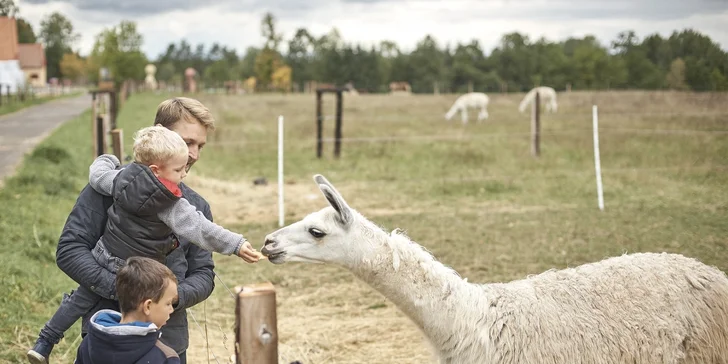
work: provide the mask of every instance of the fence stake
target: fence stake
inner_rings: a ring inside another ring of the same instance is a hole
[[[597,106],[593,104],[593,134],[594,144],[595,166],[596,180],[597,186],[598,202],[598,206],[600,210],[604,211],[604,205],[603,192],[601,172],[600,161],[599,143],[598,130],[598,115]]]
[[[235,355],[237,364],[278,364],[278,342],[276,308],[276,295],[275,288],[270,282],[245,286],[238,290],[236,314],[236,338]]]
[[[284,151],[283,146],[284,119],[281,114],[278,119],[278,184],[279,206],[279,227],[282,227],[284,224],[284,197],[283,182],[284,184],[283,167],[284,162],[283,155]]]

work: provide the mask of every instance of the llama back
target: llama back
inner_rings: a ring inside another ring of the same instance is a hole
[[[494,299],[488,314],[489,332],[492,347],[487,350],[489,357],[483,359],[503,363],[728,363],[728,277],[718,269],[679,255],[643,253],[610,258],[600,262],[558,271],[552,270],[523,280],[486,286]]]

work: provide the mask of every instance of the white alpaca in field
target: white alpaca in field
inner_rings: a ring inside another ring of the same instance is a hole
[[[473,92],[459,96],[445,115],[446,120],[450,120],[459,110],[461,113],[462,121],[463,125],[468,123],[467,109],[470,108],[480,109],[477,120],[487,119],[488,117],[487,107],[489,102],[489,98],[485,93]]]
[[[681,255],[645,253],[626,255],[562,270],[553,270],[507,283],[477,284],[469,283],[399,231],[386,232],[351,208],[333,186],[320,174],[313,177],[331,206],[325,208],[268,235],[261,251],[272,263],[299,262],[336,264],[347,268],[398,306],[425,333],[441,364],[526,363],[560,364],[573,363],[605,364],[728,363],[728,279],[722,271]]]
[[[553,88],[545,86],[540,86],[534,88],[527,93],[522,101],[519,106],[519,112],[523,113],[528,105],[534,102],[537,92],[539,93],[540,103],[542,105],[546,105],[546,110],[550,112],[556,112],[558,108],[556,91]]]

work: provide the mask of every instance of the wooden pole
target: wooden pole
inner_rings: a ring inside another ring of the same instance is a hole
[[[317,131],[317,144],[316,149],[317,157],[320,158],[322,157],[322,130],[323,126],[322,103],[322,90],[316,90],[316,109]]]
[[[118,158],[122,164],[124,160],[123,143],[123,130],[118,128],[111,131],[112,142],[112,146],[114,155]]]
[[[335,147],[334,154],[336,158],[340,157],[341,144],[342,132],[341,130],[342,126],[342,110],[343,98],[341,90],[336,90],[336,114],[335,137]]]
[[[236,345],[235,350],[236,364],[278,364],[278,353],[277,346],[278,342],[276,310],[276,300],[275,287],[269,282],[245,286],[238,290],[236,314]]]
[[[468,92],[471,93],[472,93],[474,88],[473,87],[473,83],[472,81],[468,81]]]
[[[531,152],[534,157],[538,157],[540,154],[540,142],[539,138],[540,130],[540,96],[537,91],[535,98],[532,108],[531,128],[532,136],[532,141]]]
[[[102,155],[105,151],[106,147],[105,143],[104,122],[104,117],[101,115],[97,115],[96,122],[96,129],[95,127],[96,135],[96,140],[95,157]]]
[[[98,111],[97,106],[97,94],[92,92],[92,148],[92,152],[94,159],[99,155],[97,153],[98,147],[96,139],[98,133],[97,128],[97,115]]]

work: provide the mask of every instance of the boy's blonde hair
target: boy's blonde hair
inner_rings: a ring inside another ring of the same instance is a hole
[[[215,121],[208,108],[204,106],[201,102],[195,99],[184,97],[175,97],[161,102],[158,106],[154,124],[155,123],[171,129],[179,121],[198,122],[204,126],[209,132],[215,129]]]
[[[173,131],[162,126],[156,125],[157,126],[146,127],[137,131],[134,136],[133,153],[134,160],[138,163],[145,165],[158,164],[163,164],[172,158],[183,155],[187,158],[189,151],[186,143],[180,135]]]

